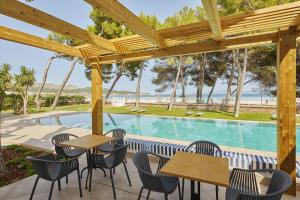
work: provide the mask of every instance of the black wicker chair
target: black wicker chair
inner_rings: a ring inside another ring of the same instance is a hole
[[[282,171],[273,169],[248,170],[234,168],[231,174],[230,178],[230,182],[229,186],[226,191],[226,200],[280,200],[284,192],[288,190],[292,183],[290,176],[286,173]],[[259,194],[258,186],[255,173],[272,173],[272,177],[269,184],[266,194]]]
[[[123,129],[117,128],[119,129],[113,129],[105,133],[104,136],[111,134],[114,139],[115,140],[111,143],[107,143],[103,145],[97,147],[97,151],[98,150],[102,152],[109,152],[113,150],[115,145],[124,145],[124,138],[126,134],[126,131]]]
[[[200,140],[192,143],[185,149],[186,152],[190,152],[191,151],[197,154],[220,157],[222,156],[222,152],[220,148],[217,144],[214,143],[209,141]],[[184,193],[184,179],[182,179],[182,196]],[[216,199],[218,200],[218,193],[219,189],[217,185],[216,186]],[[198,182],[198,190],[200,196],[200,182]],[[193,182],[191,181],[192,187],[194,186]]]
[[[159,155],[149,152],[145,151],[141,151],[141,152],[136,153],[133,158],[133,161],[138,170],[139,174],[141,180],[143,185],[139,193],[138,200],[141,198],[142,193],[144,189],[148,190],[147,199],[148,200],[150,195],[151,190],[152,191],[162,193],[164,193],[164,196],[165,200],[167,200],[169,194],[173,193],[176,189],[178,186],[179,198],[180,200],[181,198],[181,194],[179,182],[179,178],[175,177],[167,176],[164,174],[160,173],[160,169],[168,162],[169,158],[163,157]],[[159,159],[158,167],[154,173],[152,171],[149,160],[149,156],[153,156]]]
[[[123,164],[126,174],[129,184],[131,187],[131,183],[127,168],[124,160],[125,160],[128,145],[115,145],[113,150],[112,150],[109,152],[98,154],[96,153],[92,154],[93,162],[93,168],[97,168],[108,169],[110,173],[110,177],[113,191],[114,199],[116,199],[116,195],[114,183],[113,174],[113,169],[121,164]],[[92,178],[90,178],[90,186],[91,184]]]
[[[65,142],[71,139],[72,138],[78,138],[78,136],[72,134],[66,133],[60,133],[62,134],[58,134],[54,136],[53,136],[51,140],[53,145],[55,146],[55,150],[57,154],[58,155],[65,158],[72,158],[77,157],[85,153],[85,150],[77,149],[61,145],[62,142]]]
[[[78,181],[79,187],[80,197],[82,197],[82,191],[80,177],[79,167],[79,163],[78,158],[74,158],[66,160],[62,160],[62,161],[56,159],[53,155],[50,154],[48,155],[37,157],[27,157],[27,159],[31,161],[34,168],[37,174],[37,177],[35,181],[33,189],[30,196],[30,200],[32,199],[39,179],[41,178],[52,182],[49,195],[47,200],[50,200],[52,196],[53,188],[55,181],[58,181],[58,187],[59,191],[61,190],[61,186],[60,179],[66,176],[74,171],[77,171]]]
[[[73,148],[66,146],[61,145],[62,142],[65,142],[73,138],[78,138],[78,136],[72,134],[66,133],[60,133],[62,134],[58,134],[52,137],[51,141],[52,143],[55,147],[55,151],[58,156],[65,158],[74,158],[80,156],[85,153],[85,150],[84,150]],[[66,183],[68,183],[68,176],[66,176]]]

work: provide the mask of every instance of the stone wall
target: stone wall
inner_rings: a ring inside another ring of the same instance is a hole
[[[233,112],[234,110],[234,105],[232,105],[227,107],[224,105],[216,104],[212,104],[206,105],[206,104],[186,103],[174,103],[173,106],[175,108],[184,108],[190,110],[203,110],[218,111],[222,110],[223,111]],[[265,105],[261,106],[257,105],[241,104],[240,109],[241,112],[251,112],[270,113],[276,113],[277,109],[276,106],[271,105],[269,106]],[[140,103],[140,106],[156,106],[167,107],[169,103]],[[132,103],[126,103],[126,106],[133,106],[136,104]]]

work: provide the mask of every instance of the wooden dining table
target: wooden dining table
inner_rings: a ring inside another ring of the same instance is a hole
[[[227,187],[229,183],[229,160],[226,158],[216,157],[198,154],[186,152],[182,152],[178,151],[162,168],[160,172],[168,175],[182,178],[191,180],[191,200],[200,199],[200,190],[196,194],[194,187],[194,181],[207,183],[215,185]]]
[[[70,147],[82,149],[86,150],[87,163],[87,167],[85,167],[82,171],[85,169],[88,169],[88,172],[86,180],[85,188],[87,189],[88,178],[89,179],[91,180],[92,174],[93,167],[92,158],[92,150],[96,149],[94,148],[96,147],[110,142],[114,140],[113,137],[109,137],[100,135],[95,135],[89,134],[91,135],[88,135],[70,140],[62,143],[60,144],[62,145]],[[89,191],[91,191],[91,181],[89,183]]]

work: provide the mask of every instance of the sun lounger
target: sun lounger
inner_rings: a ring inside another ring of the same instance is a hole
[[[142,109],[140,109],[136,112],[141,113],[146,112],[148,110]]]
[[[205,114],[202,112],[196,112],[196,114],[194,115],[199,116],[203,116]]]
[[[193,115],[195,113],[191,111],[188,111],[187,110],[186,115]]]

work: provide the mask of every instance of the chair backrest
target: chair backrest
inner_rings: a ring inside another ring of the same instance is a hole
[[[185,150],[188,151],[194,150],[195,153],[200,154],[206,155],[213,156],[221,157],[222,156],[222,152],[220,148],[217,144],[214,143],[209,141],[199,140],[200,141],[196,141],[190,144]]]
[[[267,194],[275,196],[277,196],[279,200],[280,198],[284,192],[288,190],[292,183],[292,179],[291,178],[286,172],[279,170],[269,170],[267,171],[272,172],[272,176],[267,192]]]
[[[40,177],[47,180],[52,180],[52,178],[49,173],[48,168],[52,166],[50,165],[53,163],[49,163],[49,160],[51,160],[53,156],[49,154],[50,155],[47,155],[39,157],[30,156],[26,157],[26,159],[30,160],[32,164],[34,169],[39,177]]]
[[[167,159],[163,157],[153,153],[145,151],[142,151],[138,152],[134,155],[133,160],[134,164],[138,170],[140,178],[143,184],[144,188],[154,191],[162,191],[164,190],[164,186],[162,183],[162,179],[161,181],[162,176],[157,174],[161,167],[166,163]],[[152,156],[160,159],[159,160],[158,168],[155,174],[153,173],[150,165],[149,156]]]
[[[78,138],[78,136],[72,134],[66,133],[60,133],[62,134],[58,134],[54,136],[53,136],[51,140],[53,145],[55,146],[55,150],[57,154],[57,155],[65,157],[65,152],[67,152],[71,150],[71,148],[66,146],[62,146],[61,143],[70,140],[70,138],[75,137],[73,138]]]
[[[113,163],[112,167],[116,167],[117,166],[124,161],[126,156],[128,145],[115,145],[114,147],[114,151],[113,149],[108,157],[111,159],[113,159]]]
[[[231,177],[230,183],[230,187],[235,188],[240,187],[244,189],[242,190],[238,196],[237,200],[247,200],[251,199],[256,200],[280,200],[282,196],[283,193],[288,190],[292,183],[290,176],[286,173],[282,171],[274,169],[269,169],[247,170],[240,170],[242,169],[236,170],[234,168],[233,173],[236,171],[241,174],[240,175],[236,175],[232,174]],[[247,191],[250,189],[245,189],[246,187],[251,188],[257,188],[255,173],[272,173],[272,177],[269,185],[266,194],[258,194],[258,188],[253,191]],[[236,177],[237,178],[232,178],[232,177]]]
[[[113,129],[103,135],[106,135],[110,133],[112,133],[112,137],[116,138],[115,139],[115,143],[119,145],[123,145],[124,143],[124,138],[126,134],[126,130],[120,128],[114,129]]]

